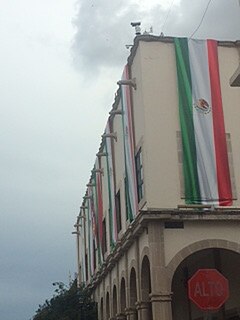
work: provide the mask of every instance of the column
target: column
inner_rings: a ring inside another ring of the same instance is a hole
[[[125,314],[124,313],[120,313],[116,315],[116,320],[126,320],[127,319]]]
[[[126,309],[125,315],[126,313],[126,319],[129,320],[137,320],[137,312],[135,308],[126,308],[125,311]]]
[[[152,306],[152,320],[172,320],[171,299],[171,284],[165,264],[164,239],[164,227],[162,222],[156,222],[154,223],[149,223],[148,226],[149,239],[150,259],[151,281],[151,290],[150,299]]]
[[[164,292],[166,293],[150,294],[150,297],[152,306],[153,320],[161,319],[162,320],[172,320],[171,298],[172,294],[172,293]]]
[[[138,320],[151,320],[150,317],[150,308],[151,306],[149,301],[140,301],[136,303],[136,308],[138,312]]]

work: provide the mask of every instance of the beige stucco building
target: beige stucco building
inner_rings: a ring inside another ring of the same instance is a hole
[[[230,85],[230,80],[238,67],[240,42],[218,42],[219,70],[233,200],[232,206],[223,207],[211,204],[185,205],[181,142],[179,139],[181,130],[179,120],[177,71],[174,44],[172,38],[144,35],[136,37],[128,60],[129,82],[131,104],[134,154],[136,162],[136,176],[138,196],[138,212],[134,218],[130,220],[126,203],[126,173],[123,131],[121,89],[117,93],[110,113],[111,127],[110,136],[103,136],[103,140],[111,140],[113,155],[113,172],[110,173],[102,141],[97,158],[101,160],[99,166],[95,166],[90,178],[88,187],[96,187],[96,178],[94,183],[94,172],[98,172],[101,177],[102,213],[95,218],[90,217],[93,227],[91,232],[87,225],[87,201],[97,193],[86,193],[76,225],[78,249],[78,279],[92,289],[93,298],[98,304],[99,320],[118,319],[137,320],[183,320],[218,319],[240,319],[240,158],[240,89]],[[221,309],[208,314],[200,309],[188,299],[187,280],[200,268],[216,268],[228,279],[230,296]],[[116,216],[117,234],[115,241],[111,237],[109,208],[110,204],[108,178],[109,174],[114,176],[112,190],[117,212]],[[96,240],[92,247],[93,257],[89,257],[94,236]],[[126,85],[120,81],[120,87]]]

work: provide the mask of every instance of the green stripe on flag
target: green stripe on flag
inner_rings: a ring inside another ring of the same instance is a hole
[[[197,162],[196,149],[194,129],[193,119],[192,98],[192,92],[191,75],[189,59],[188,42],[187,38],[175,38],[175,45],[177,68],[178,85],[179,95],[179,110],[181,130],[182,135],[183,157],[183,167],[184,175],[185,191],[185,195],[186,203],[197,203],[201,202],[198,176],[197,167]]]
[[[131,206],[130,195],[128,179],[128,175],[126,173],[125,182],[125,195],[126,207],[126,211],[127,221],[128,219],[131,223],[133,220],[133,215]]]

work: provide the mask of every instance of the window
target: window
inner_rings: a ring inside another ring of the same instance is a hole
[[[166,229],[183,229],[184,227],[184,222],[182,221],[168,221],[164,223],[165,230]]]
[[[102,247],[103,253],[104,255],[107,251],[107,242],[106,227],[106,223],[105,218],[102,222],[102,233],[103,231],[102,240]]]
[[[116,195],[115,197],[116,213],[117,230],[118,234],[122,228],[121,215],[121,203],[120,190],[119,190]]]
[[[95,241],[93,238],[93,265],[94,271],[96,268],[96,248]]]
[[[142,150],[140,147],[135,157],[136,169],[136,174],[137,186],[138,202],[140,202],[144,195],[144,189],[143,172],[143,167],[142,154]]]
[[[127,182],[127,178],[126,176],[124,180],[125,194],[125,207],[126,215],[126,219],[127,221],[130,217],[129,215],[130,207],[129,194],[127,190],[128,186]]]
[[[180,187],[180,195],[183,200],[185,197],[184,181],[183,168],[183,158],[182,145],[182,141],[181,132],[177,130],[176,136],[177,134],[177,142],[178,162],[179,171]],[[233,158],[231,141],[231,137],[230,133],[226,133],[226,141],[227,145],[228,159],[230,175],[231,184],[232,192],[232,196],[236,201],[237,197],[236,184],[234,172]]]
[[[89,255],[85,254],[85,264],[86,276],[86,280],[87,282],[89,277],[88,276],[88,256]]]

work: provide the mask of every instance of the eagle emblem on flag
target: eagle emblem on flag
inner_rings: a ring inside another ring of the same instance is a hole
[[[211,107],[207,101],[205,99],[201,98],[199,99],[194,103],[194,107],[199,111],[205,114],[209,113],[211,111]]]

